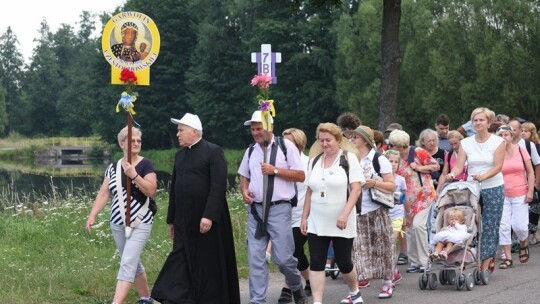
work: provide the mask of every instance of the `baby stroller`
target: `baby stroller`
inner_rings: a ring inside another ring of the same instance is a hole
[[[447,213],[450,209],[455,208],[462,210],[465,216],[465,223],[467,227],[467,232],[471,235],[462,243],[455,243],[448,252],[446,260],[435,260],[431,255],[429,261],[430,264],[419,278],[419,286],[421,290],[429,289],[432,290],[436,289],[439,281],[442,285],[454,285],[457,290],[462,290],[465,288],[470,291],[476,285],[482,284],[487,285],[489,281],[489,270],[485,270],[481,271],[479,267],[481,263],[478,252],[481,239],[481,208],[479,204],[480,196],[480,187],[479,183],[470,181],[458,181],[446,185],[441,192],[439,198],[433,208],[432,212],[437,213],[433,227],[428,224],[428,232],[433,228],[437,232],[448,225]],[[439,273],[437,278],[436,270]]]

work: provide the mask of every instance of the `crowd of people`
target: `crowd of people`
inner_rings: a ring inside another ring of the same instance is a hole
[[[272,116],[266,124],[263,112],[257,111],[243,124],[250,128],[254,142],[246,149],[238,170],[240,181],[239,189],[246,206],[250,304],[266,303],[269,280],[267,253],[283,275],[284,281],[278,303],[307,303],[310,296],[313,304],[323,304],[329,251],[345,282],[342,304],[363,303],[361,289],[369,286],[374,279],[380,279],[379,299],[393,297],[395,285],[403,279],[396,265],[407,265],[406,272],[424,272],[434,260],[446,260],[450,246],[468,236],[462,213],[450,214],[448,226],[434,236],[428,229],[431,211],[444,187],[456,181],[477,181],[481,190],[482,224],[479,252],[480,270],[495,271],[498,251],[501,259],[498,269],[513,268],[512,254],[517,250],[520,264],[529,260],[529,246],[540,241],[538,232],[540,175],[540,140],[534,123],[496,113],[482,106],[473,110],[468,122],[452,130],[449,117],[443,113],[437,117],[433,128],[423,130],[414,144],[400,123],[391,123],[384,132],[363,125],[360,118],[352,112],[342,113],[335,122],[320,123],[316,130],[316,140],[305,155],[308,140],[302,129],[288,128],[280,136],[274,135]],[[183,118],[170,120],[178,127],[177,137],[181,148],[175,157],[167,216],[168,232],[174,244],[151,291],[140,258],[151,231],[154,211],[150,199],[156,192],[156,175],[151,162],[140,155],[142,132],[134,127],[133,149],[128,149],[127,127],[118,134],[118,141],[125,158],[109,166],[86,225],[88,233],[112,194],[111,229],[121,258],[113,304],[122,304],[134,284],[140,297],[138,303],[241,303],[231,222],[226,200],[227,166],[222,148],[202,138],[202,124],[197,115],[187,113]],[[393,207],[381,202],[376,193],[388,193],[395,197]],[[131,216],[126,216],[126,207],[130,207]]]

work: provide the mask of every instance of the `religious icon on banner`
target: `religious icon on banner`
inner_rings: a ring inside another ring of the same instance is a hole
[[[149,75],[150,67],[156,60],[159,54],[160,44],[160,37],[159,32],[153,20],[144,14],[137,12],[121,12],[110,19],[104,27],[102,38],[102,48],[104,56],[111,66],[111,84],[123,84],[119,79],[121,71],[126,68],[136,73],[138,80],[138,85],[149,85]]]

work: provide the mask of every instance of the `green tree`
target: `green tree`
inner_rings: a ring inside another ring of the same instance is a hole
[[[380,77],[381,71],[381,34],[382,2],[378,0],[360,2],[357,12],[350,12],[346,11],[341,14],[338,27],[336,66],[336,78],[338,102],[343,110],[352,111],[358,114],[365,125],[378,126],[377,120],[379,116],[378,102],[380,94],[381,81]]]
[[[186,74],[187,102],[195,113],[199,115],[204,125],[206,138],[219,144],[231,147],[241,147],[246,139],[242,136],[238,136],[245,128],[239,120],[239,116],[233,114],[244,106],[248,99],[246,90],[250,79],[245,68],[247,66],[246,53],[239,38],[238,29],[230,18],[228,7],[231,1],[199,1],[203,6],[200,17],[197,21],[197,43],[191,55],[191,65]]]
[[[57,110],[57,102],[59,94],[64,86],[59,59],[54,52],[53,37],[46,20],[42,20],[36,47],[33,51],[30,65],[25,73],[25,77],[23,83],[23,88],[26,94],[25,98],[31,107],[25,109],[28,117],[33,118],[24,120],[24,126],[21,126],[22,132],[20,133],[31,135],[37,134],[50,135],[57,135],[60,131],[60,120]]]
[[[73,28],[66,26],[62,26],[54,35],[54,47],[55,53],[61,67],[62,81],[65,85],[59,95],[57,103],[57,109],[61,124],[61,130],[62,134],[74,136],[87,136],[92,134],[92,125],[98,113],[93,111],[94,105],[94,96],[92,88],[92,83],[94,79],[93,66],[94,59],[100,57],[95,48],[97,42],[95,38],[91,38],[90,36],[95,27],[92,21],[93,16],[85,10],[80,17],[78,34],[75,34]]]
[[[4,132],[6,128],[8,119],[6,118],[8,117],[6,109],[6,90],[0,84],[0,134],[4,133]]]
[[[13,131],[14,126],[22,117],[19,115],[20,111],[21,86],[23,63],[22,55],[17,47],[18,43],[16,35],[12,32],[11,27],[8,27],[5,33],[0,36],[0,85],[5,90],[4,94],[4,105],[3,105],[5,113],[0,121],[2,126],[0,134],[4,134],[6,126],[8,132]]]

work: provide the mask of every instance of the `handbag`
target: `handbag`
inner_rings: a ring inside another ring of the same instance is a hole
[[[389,193],[375,188],[370,188],[370,196],[373,202],[379,203],[385,207],[389,208],[393,208],[395,205],[394,197],[394,193],[393,192]],[[375,176],[372,178],[377,179],[378,176]],[[378,179],[382,181],[382,178],[378,177],[380,178]]]
[[[536,189],[534,189],[533,194],[533,198],[532,200],[529,204],[529,206],[534,205],[532,206],[536,205],[539,205],[540,203],[540,195],[538,190]]]
[[[389,208],[393,208],[395,204],[394,203],[394,194],[385,192],[374,188],[370,188],[370,193],[372,201],[373,201],[382,205],[385,207]]]

